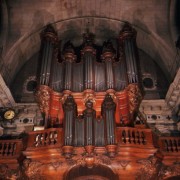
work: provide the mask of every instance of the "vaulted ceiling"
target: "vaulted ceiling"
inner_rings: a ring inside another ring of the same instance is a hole
[[[40,33],[47,24],[52,24],[58,32],[59,37],[63,43],[70,39],[74,42],[72,43],[79,45],[83,41],[81,37],[87,27],[96,35],[96,43],[101,44],[105,39],[109,38],[113,39],[117,38],[119,31],[126,20],[137,30],[137,47],[147,54],[159,65],[166,75],[168,80],[172,81],[174,77],[176,69],[176,50],[175,41],[177,40],[179,32],[178,26],[180,25],[178,18],[180,15],[177,11],[178,7],[180,7],[178,0],[128,0],[44,0],[1,0],[1,5],[0,10],[1,14],[0,29],[0,44],[2,52],[0,66],[1,67],[0,72],[7,85],[10,86],[14,78],[26,62],[32,58],[40,50]]]

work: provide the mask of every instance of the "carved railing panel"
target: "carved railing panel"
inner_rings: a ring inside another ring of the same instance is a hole
[[[132,127],[120,127],[118,128],[117,129],[117,140],[120,145],[129,146],[135,146],[139,145],[141,146],[152,145],[152,133],[150,129],[130,128]]]
[[[19,156],[22,149],[22,140],[0,140],[0,158],[16,157]]]
[[[30,132],[28,135],[28,142],[27,147],[28,149],[35,148],[48,148],[59,147],[62,143],[62,129],[51,128],[49,129],[38,131]]]
[[[159,141],[159,145],[160,149],[164,152],[171,153],[176,153],[180,152],[180,137],[160,137]]]

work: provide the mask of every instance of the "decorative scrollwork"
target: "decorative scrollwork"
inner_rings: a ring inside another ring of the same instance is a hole
[[[107,165],[111,165],[111,159],[108,157],[104,155],[91,155],[87,154],[85,155],[80,155],[73,158],[75,159],[67,159],[67,162],[71,161],[74,162],[70,165],[75,165],[88,166],[86,167],[91,168],[95,165],[101,164],[109,166]]]
[[[164,165],[161,161],[161,159],[155,156],[150,156],[149,158],[137,161],[139,162],[137,163],[141,163],[143,165],[137,173],[136,179],[156,180],[163,179],[176,176],[180,176],[180,162],[175,162],[173,165],[169,166]]]
[[[15,180],[20,178],[20,173],[19,168],[15,169],[10,169],[7,164],[0,164],[0,179],[7,180],[12,179],[10,180]]]
[[[145,159],[138,160],[137,162],[142,164],[142,169],[141,167],[137,174],[136,179],[143,179],[150,180],[159,179],[161,175],[161,173],[159,173],[162,167],[162,163],[161,163],[160,159],[159,159],[155,156],[150,156],[149,158]]]
[[[133,113],[138,110],[140,103],[142,99],[142,96],[139,88],[137,84],[129,84],[127,89],[128,91],[129,102],[129,106],[130,114],[134,114]]]
[[[173,177],[176,176],[180,176],[180,162],[175,162],[173,165],[169,166],[166,167],[163,173],[163,178]]]
[[[39,87],[35,94],[35,97],[39,105],[41,112],[43,112],[47,114],[48,114],[49,110],[49,108],[50,94],[51,90],[48,86],[43,85],[39,86]]]
[[[23,162],[23,172],[26,177],[32,180],[43,180],[45,179],[42,174],[42,168],[44,165],[43,163],[36,161],[32,161],[29,159],[25,159]]]
[[[51,166],[57,171],[58,168],[63,166],[65,164],[61,161],[54,161],[56,162],[52,162],[47,165]]]

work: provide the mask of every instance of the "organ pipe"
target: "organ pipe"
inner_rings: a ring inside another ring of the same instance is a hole
[[[113,65],[114,53],[114,49],[111,42],[109,41],[107,42],[105,42],[104,45],[103,49],[103,53],[102,57],[105,63],[106,79],[106,89],[112,89],[114,88],[114,84],[113,69]]]
[[[106,84],[105,69],[105,64],[103,63],[96,62],[95,65],[95,91],[104,91],[106,88]]]
[[[94,87],[94,67],[95,55],[96,53],[94,48],[93,47],[93,41],[94,35],[87,30],[87,31],[88,32],[83,34],[84,45],[84,49],[82,51],[82,55],[83,59],[84,69],[83,68],[84,72],[83,71],[84,78],[84,89],[93,89]]]
[[[127,23],[126,23],[123,28],[121,32],[120,33],[120,40],[123,42],[121,42],[123,45],[125,55],[126,63],[127,72],[128,78],[129,83],[138,83],[138,77],[137,60],[137,56],[136,39],[136,33],[135,29],[134,29]]]
[[[74,145],[77,146],[84,146],[84,139],[85,141],[84,136],[84,120],[80,115],[77,119],[76,117],[75,124],[75,130]]]
[[[84,49],[83,59],[84,67],[84,89],[93,89],[94,87],[94,61],[95,57],[93,51],[93,50],[91,47],[87,49]]]
[[[73,96],[69,95],[66,100],[63,106],[64,112],[64,145],[67,146],[72,146],[73,144],[73,134],[74,124],[74,120],[77,114],[77,106],[73,98]]]
[[[64,82],[64,89],[67,90],[72,90],[73,85],[72,82],[72,64],[75,60],[76,56],[75,56],[73,47],[72,43],[69,42],[65,44],[64,51],[64,57],[63,57],[65,64],[65,74],[64,79],[65,77]]]
[[[114,102],[113,101],[112,97],[108,94],[105,97],[105,98],[102,104],[102,111],[103,117],[105,121],[105,125],[106,139],[106,143],[109,145],[115,144],[115,110],[116,106]]]
[[[44,31],[43,31],[41,35],[42,43],[42,48],[41,61],[40,80],[40,85],[50,85],[51,81],[50,83],[51,73],[52,61],[54,54],[55,45],[57,44],[57,38],[58,40],[57,34],[54,29],[51,25],[48,25]]]
[[[73,80],[73,91],[78,92],[79,92],[83,91],[83,64],[81,63],[74,63],[73,66],[73,78],[72,76]]]
[[[104,146],[104,120],[100,118],[99,118],[94,121],[95,127],[95,133],[94,131],[95,135],[95,145],[98,146]]]

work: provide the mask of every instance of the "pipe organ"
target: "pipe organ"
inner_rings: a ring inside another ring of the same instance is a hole
[[[180,173],[179,164],[179,137],[161,137],[154,134],[151,129],[147,128],[143,118],[138,111],[142,96],[139,88],[138,69],[138,60],[136,44],[136,32],[129,24],[125,24],[119,34],[117,48],[109,41],[105,41],[101,48],[95,45],[93,34],[88,32],[83,35],[83,43],[78,47],[74,47],[70,41],[64,44],[63,50],[57,48],[58,42],[58,37],[56,32],[52,26],[48,25],[41,35],[42,45],[39,66],[38,86],[36,92],[36,98],[44,118],[44,129],[30,132],[26,135],[24,133],[16,139],[4,139],[4,136],[0,141],[0,179],[50,179],[54,180],[59,179],[67,180],[98,179],[111,179],[115,180],[122,179],[171,179],[175,176],[179,177]],[[134,121],[139,113],[140,124]]]
[[[36,97],[42,111],[45,115],[46,128],[51,127],[63,126],[64,130],[64,140],[65,154],[69,154],[69,150],[65,147],[80,146],[102,146],[107,145],[107,148],[112,149],[112,146],[116,144],[115,132],[115,128],[119,126],[132,126],[141,100],[141,95],[138,80],[138,67],[136,41],[136,31],[129,24],[125,24],[119,34],[119,42],[118,47],[114,48],[112,43],[106,40],[102,46],[102,51],[96,49],[93,33],[88,32],[83,35],[83,44],[76,49],[69,40],[64,46],[61,54],[62,62],[57,62],[57,51],[58,37],[53,27],[49,26],[42,32],[42,47],[40,63],[40,67],[39,86],[36,93]],[[80,58],[76,55],[79,50]],[[101,59],[96,59],[96,57],[101,57]],[[120,57],[116,56],[120,53]]]

